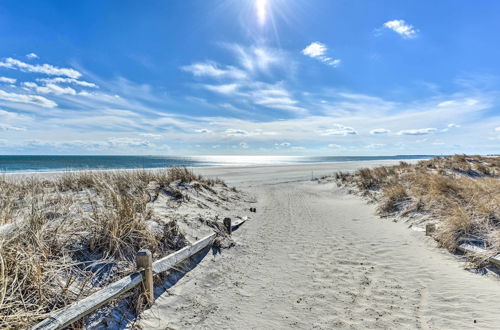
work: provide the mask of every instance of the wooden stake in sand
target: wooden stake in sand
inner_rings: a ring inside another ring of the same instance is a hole
[[[428,223],[430,224],[426,224],[425,230],[426,234],[426,236],[431,236],[431,234],[435,232],[436,228],[436,225],[432,223]]]
[[[230,236],[232,233],[232,229],[231,218],[224,218],[223,221],[224,226],[225,226],[228,233]]]
[[[150,307],[152,306],[154,299],[153,281],[152,262],[152,253],[148,250],[144,249],[139,251],[136,256],[136,265],[138,269],[142,269],[144,273],[143,274],[143,278],[142,285],[146,299],[147,306]]]

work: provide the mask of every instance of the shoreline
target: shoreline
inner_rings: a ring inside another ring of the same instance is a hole
[[[52,177],[63,174],[72,173],[70,174],[78,173],[124,171],[153,171],[164,170],[174,166],[183,167],[198,172],[198,171],[205,172],[205,170],[210,171],[238,169],[256,169],[260,168],[293,167],[300,167],[311,166],[315,167],[322,166],[331,166],[343,164],[362,164],[366,163],[369,167],[373,163],[386,162],[390,164],[398,163],[402,161],[412,163],[431,158],[411,158],[409,159],[391,159],[369,160],[354,160],[346,161],[324,162],[306,162],[300,163],[278,164],[239,165],[207,166],[190,166],[174,165],[166,167],[139,168],[114,168],[98,169],[94,168],[88,169],[51,170],[43,171],[30,171],[0,172],[0,176],[16,177],[41,177],[45,176]]]

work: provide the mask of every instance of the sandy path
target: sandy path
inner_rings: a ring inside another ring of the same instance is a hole
[[[159,297],[153,307],[144,313],[140,325],[145,328],[204,329],[321,329],[344,328],[353,329],[376,328],[463,329],[482,328],[499,329],[500,281],[467,272],[454,256],[434,247],[432,240],[424,238],[422,233],[409,230],[402,224],[380,219],[374,215],[374,207],[330,184],[303,182],[255,186],[249,189],[258,196],[257,215],[234,234],[237,246],[215,257],[208,256],[173,287]]]

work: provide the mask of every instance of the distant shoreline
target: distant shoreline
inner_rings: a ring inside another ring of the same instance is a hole
[[[158,170],[174,166],[180,166],[194,169],[211,168],[231,168],[273,166],[302,165],[330,164],[334,163],[393,160],[400,161],[429,159],[437,156],[427,155],[396,155],[394,156],[315,156],[311,157],[305,156],[196,156],[182,157],[130,156],[0,156],[0,175],[33,175],[46,174],[50,175],[69,172],[110,171]],[[75,166],[62,167],[60,163],[71,163]]]
[[[325,166],[346,163],[354,164],[355,163],[365,163],[369,166],[371,166],[373,162],[382,162],[386,161],[392,164],[399,159],[389,159],[371,160],[351,160],[327,162],[308,162],[284,164],[267,164],[249,165],[245,164],[239,165],[229,165],[197,166],[192,166],[172,165],[163,167],[147,168],[104,168],[102,169],[98,168],[80,169],[58,170],[36,171],[26,171],[0,172],[0,176],[17,177],[28,177],[33,176],[50,177],[70,173],[101,172],[124,171],[153,171],[164,170],[173,166],[180,166],[197,171],[201,171],[205,172],[204,170],[212,171],[236,169],[254,169],[261,168],[284,167],[300,167],[324,165]],[[418,161],[432,158],[431,156],[426,158],[421,158],[401,159],[398,161]]]

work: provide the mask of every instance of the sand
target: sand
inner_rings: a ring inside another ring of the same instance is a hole
[[[442,249],[437,248],[435,242],[418,231],[410,230],[407,224],[379,218],[375,213],[375,207],[359,197],[348,194],[333,183],[321,184],[310,181],[311,177],[331,174],[338,170],[352,170],[358,167],[395,163],[390,161],[264,167],[212,169],[198,169],[201,174],[220,177],[255,196],[257,211],[247,223],[232,234],[237,245],[216,255],[209,254],[192,270],[156,299],[154,306],[143,313],[138,325],[145,329],[330,329],[335,328],[358,329],[374,328],[407,329],[499,329],[500,281],[494,277],[475,274],[464,269],[465,263]]]

